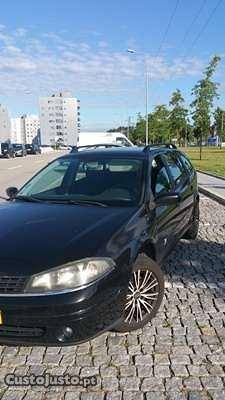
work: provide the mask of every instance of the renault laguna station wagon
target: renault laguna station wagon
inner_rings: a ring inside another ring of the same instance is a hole
[[[197,237],[199,217],[199,198],[196,180],[196,172],[187,157],[170,145],[161,147],[129,148],[86,148],[61,157],[50,163],[30,180],[19,190],[12,188],[7,189],[9,200],[0,204],[0,343],[4,344],[69,345],[86,341],[107,330],[128,331],[142,327],[154,317],[162,302],[164,287],[164,279],[160,266],[180,238],[184,237],[192,239]],[[149,257],[147,265],[138,265],[135,261],[140,253],[146,253]]]

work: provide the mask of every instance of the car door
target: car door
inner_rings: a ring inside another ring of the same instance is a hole
[[[160,262],[163,260],[170,250],[175,240],[175,234],[177,230],[177,226],[178,222],[176,217],[177,215],[177,204],[171,204],[159,205],[156,200],[158,196],[171,193],[173,190],[173,181],[171,176],[168,170],[168,167],[165,161],[161,155],[156,155],[151,161],[151,190],[153,198],[153,207],[151,217],[152,225],[151,223],[150,232],[151,240],[154,245],[156,256],[157,261]]]
[[[180,199],[179,204],[176,209],[176,222],[177,228],[176,235],[180,238],[183,234],[190,221],[193,209],[194,200],[193,191],[191,187],[190,175],[187,169],[186,169],[179,156],[179,152],[175,151],[169,151],[163,155],[168,166],[170,175],[173,181],[173,191],[179,194]]]

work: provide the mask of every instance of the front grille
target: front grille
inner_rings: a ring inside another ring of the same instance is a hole
[[[27,278],[28,277],[22,276],[10,276],[0,275],[0,295],[3,294],[10,294],[23,293],[25,286]]]
[[[43,336],[45,331],[43,328],[31,327],[32,328],[28,327],[10,326],[0,326],[0,337],[38,337]]]

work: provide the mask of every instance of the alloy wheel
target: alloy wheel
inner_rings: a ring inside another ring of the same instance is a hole
[[[137,323],[141,323],[144,319],[150,315],[157,301],[159,294],[159,283],[155,275],[152,271],[138,269],[138,270],[134,272],[131,279],[129,283],[128,291],[126,299],[125,312],[125,322],[129,324]]]

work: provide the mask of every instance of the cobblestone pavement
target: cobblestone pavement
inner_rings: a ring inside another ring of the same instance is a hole
[[[205,399],[225,399],[225,232],[225,211],[224,207],[202,196],[201,201],[201,226],[198,241],[181,241],[164,266],[166,274],[166,288],[164,302],[156,318],[142,330],[127,334],[107,333],[88,343],[78,346],[60,348],[30,347],[0,347],[1,378],[0,397],[4,400],[37,400],[42,399],[51,400],[141,400],[186,399],[190,400]],[[97,386],[87,390],[80,387],[55,388],[47,389],[38,387],[10,389],[4,384],[4,374],[14,372],[20,375],[30,373],[38,375],[42,373],[61,374],[66,372],[76,375],[87,376],[98,375]],[[143,257],[139,262],[147,262],[147,258]]]

